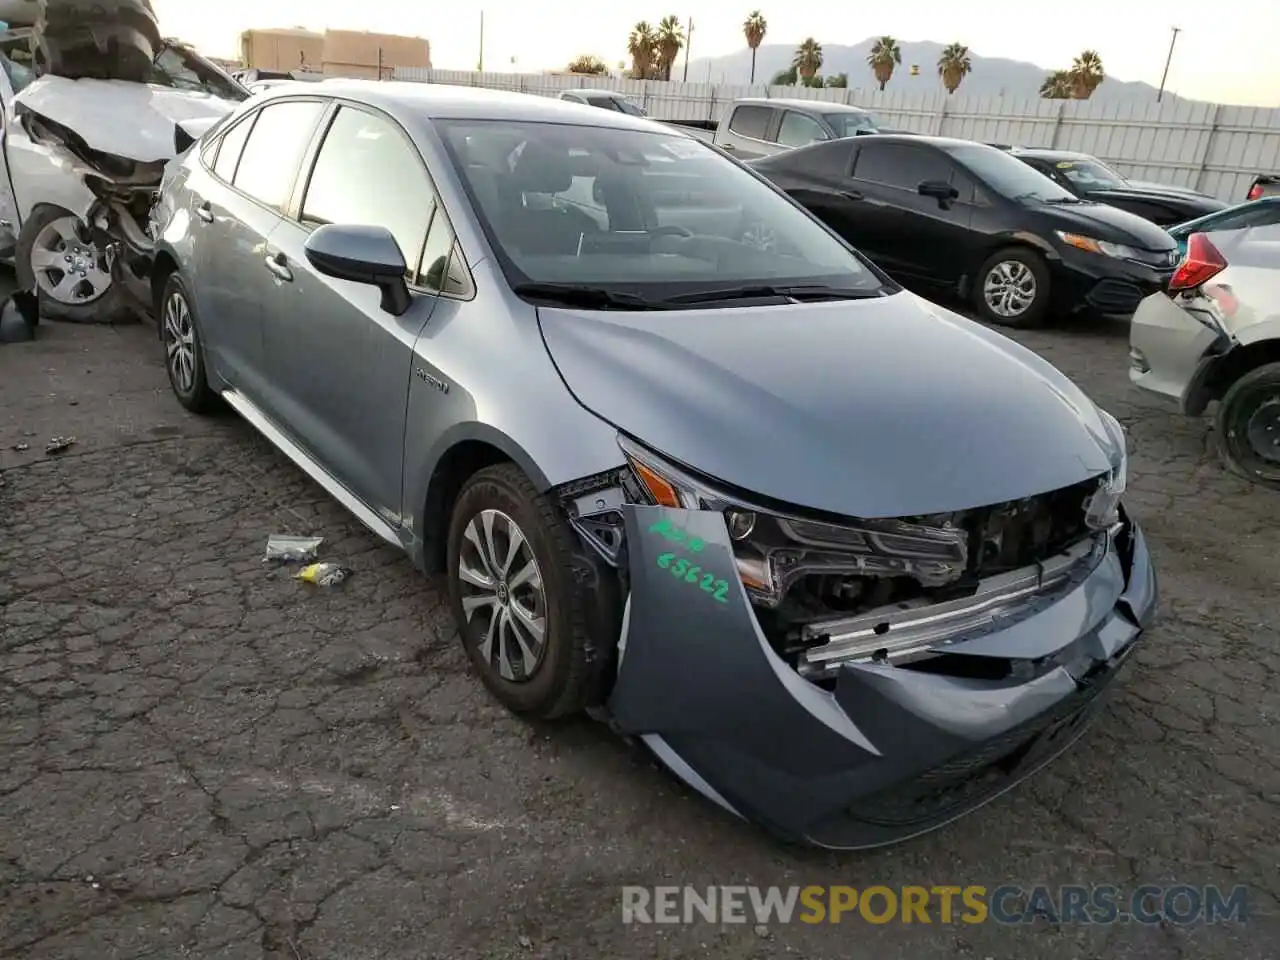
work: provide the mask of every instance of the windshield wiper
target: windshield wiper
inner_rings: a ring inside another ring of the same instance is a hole
[[[560,305],[593,309],[649,310],[662,309],[661,305],[636,294],[610,290],[602,287],[565,283],[541,282],[528,282],[515,285],[512,289],[518,296],[555,303]]]
[[[847,300],[877,298],[884,295],[879,287],[869,289],[837,287],[818,284],[808,285],[757,285],[699,291],[666,298],[661,302],[670,305],[692,304],[744,299],[788,298],[796,301]]]

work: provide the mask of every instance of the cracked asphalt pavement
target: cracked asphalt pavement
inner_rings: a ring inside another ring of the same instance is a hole
[[[642,755],[588,720],[536,727],[507,715],[470,675],[446,613],[443,583],[422,578],[233,414],[198,420],[171,400],[152,327],[44,326],[36,343],[0,347],[0,953],[18,959],[205,958],[221,960],[383,960],[598,957],[829,958],[1275,958],[1280,929],[1280,659],[1276,553],[1280,497],[1222,473],[1209,445],[1207,422],[1185,422],[1129,388],[1123,327],[1096,323],[1017,337],[1061,367],[1129,427],[1132,452],[1129,506],[1145,526],[1162,580],[1163,610],[1121,692],[1078,746],[1022,787],[952,826],[905,845],[869,853],[835,855],[780,846],[685,790]],[[1215,926],[912,924],[623,926],[621,885],[789,885],[1213,884],[1249,886],[1249,921]],[[314,588],[261,561],[269,533],[323,535],[322,555],[355,570],[341,588]],[[55,434],[77,438],[60,456],[43,452]]]

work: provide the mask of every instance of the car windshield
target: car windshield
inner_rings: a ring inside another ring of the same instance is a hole
[[[1090,158],[1061,160],[1054,163],[1055,168],[1068,178],[1074,184],[1085,189],[1106,189],[1123,187],[1127,181],[1118,173],[1112,170],[1099,161]]]
[[[179,89],[202,92],[225,100],[240,101],[248,98],[248,90],[193,53],[178,46],[164,45],[155,59],[150,81],[155,84]]]
[[[823,114],[823,118],[834,130],[838,138],[846,138],[856,136],[859,130],[876,132],[878,128],[873,118],[869,114],[852,112]]]
[[[990,189],[1009,199],[1048,202],[1071,201],[1077,199],[1070,192],[1019,159],[997,148],[976,144],[951,148],[949,152],[954,159],[985,183]]]
[[[531,283],[589,286],[597,292],[623,293],[653,301],[696,292],[749,285],[838,287],[874,295],[897,289],[800,208],[757,177],[699,140],[661,132],[581,125],[499,121],[437,120],[449,153],[511,285]]]

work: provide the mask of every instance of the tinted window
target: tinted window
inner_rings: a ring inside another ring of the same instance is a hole
[[[261,110],[241,157],[233,183],[239,189],[268,206],[281,207],[288,200],[301,160],[325,105],[317,101],[296,101],[269,105]]]
[[[232,182],[236,172],[236,167],[248,136],[254,124],[255,116],[251,115],[234,126],[222,136],[213,167],[213,173],[226,182]]]
[[[596,107],[616,111],[620,109],[614,99],[606,96],[587,97],[588,104]]]
[[[784,164],[794,162],[794,168],[811,175],[839,178],[848,177],[850,170],[853,145],[845,140],[839,140],[817,146],[798,154],[784,154]]]
[[[771,108],[751,105],[743,105],[736,108],[728,125],[731,132],[757,139],[764,139],[772,112]]]
[[[879,291],[883,282],[853,253],[786,198],[707,144],[692,138],[660,132],[580,125],[474,120],[436,120],[448,152],[508,280],[514,284],[532,281],[612,286],[658,298],[718,284],[825,284]]]
[[[1009,198],[1038,200],[1073,199],[1074,195],[1047,177],[1013,156],[997,149],[978,144],[949,148],[951,157],[995,192]]]
[[[854,169],[854,177],[861,180],[893,186],[914,191],[921,182],[927,180],[950,181],[951,167],[944,156],[932,150],[901,144],[886,144],[864,143],[858,151]]]
[[[791,147],[800,147],[828,139],[828,135],[818,122],[809,117],[797,112],[788,110],[784,112],[777,138],[777,143]]]
[[[416,275],[419,256],[436,203],[435,195],[418,152],[395,125],[380,116],[345,107],[338,111],[327,133],[314,165],[302,207],[302,219],[310,223],[384,226],[393,234],[404,256],[411,278]]]

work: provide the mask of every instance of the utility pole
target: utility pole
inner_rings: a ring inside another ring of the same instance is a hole
[[[480,18],[479,51],[478,67],[477,68],[478,72],[483,72],[484,42],[484,12],[480,11]]]
[[[691,43],[694,26],[691,16],[688,21],[685,46],[685,58],[683,76],[683,82],[688,82],[688,69]]]
[[[1161,102],[1168,73],[1177,36],[1182,31],[1176,26],[1172,28],[1172,35],[1165,66],[1157,96],[1157,103]]]
[[[383,81],[383,49],[380,45],[378,48],[377,77],[378,81]]]

